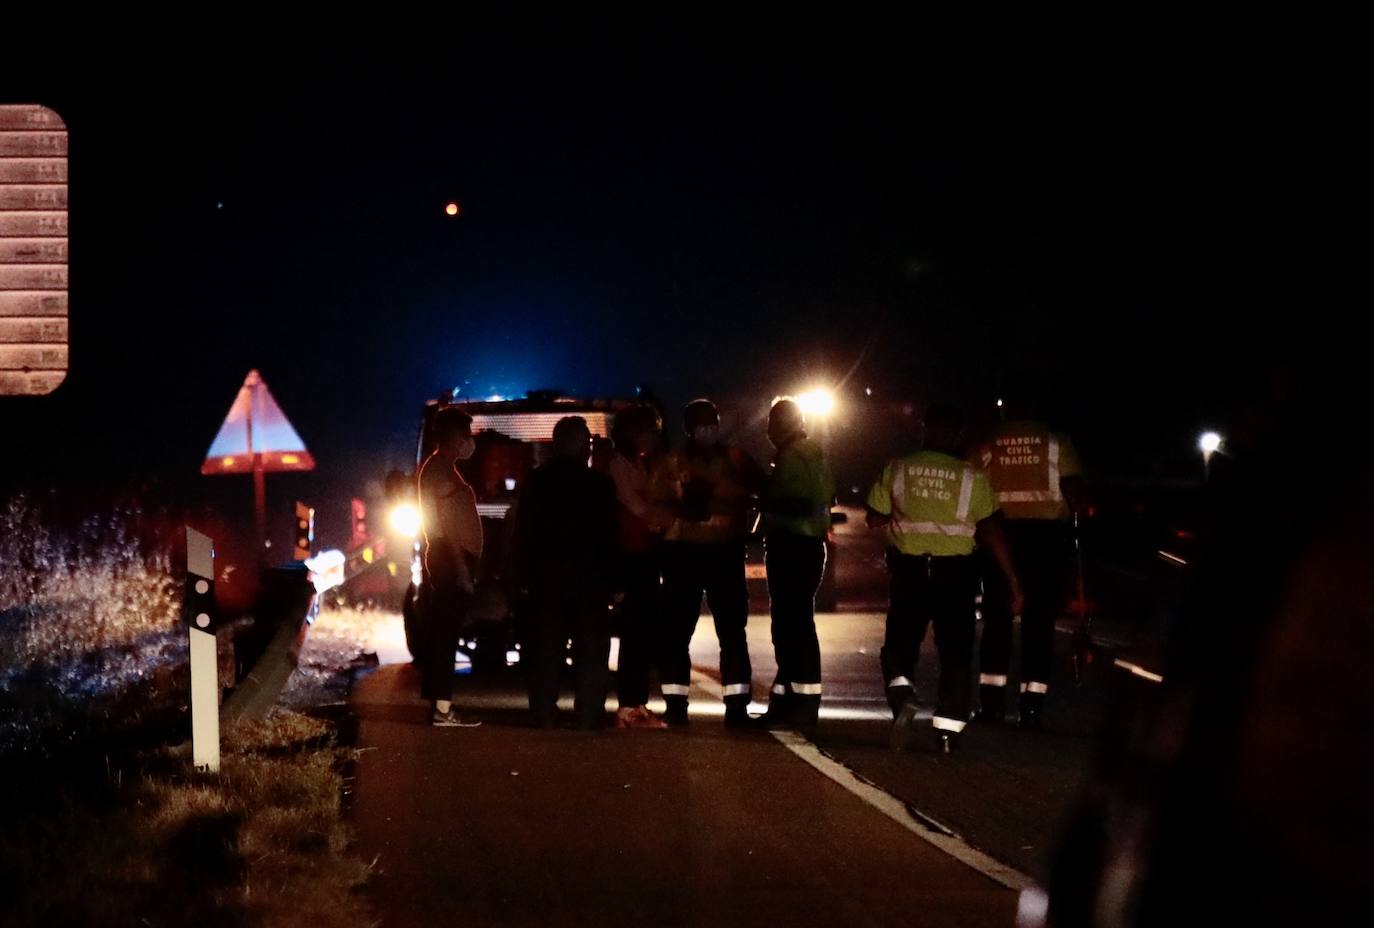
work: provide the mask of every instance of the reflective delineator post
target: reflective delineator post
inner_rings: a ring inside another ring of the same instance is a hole
[[[196,769],[218,773],[220,765],[219,698],[217,646],[215,631],[217,620],[214,598],[214,553],[212,539],[187,526],[187,572],[183,616],[188,628],[190,652],[192,736],[193,763]]]

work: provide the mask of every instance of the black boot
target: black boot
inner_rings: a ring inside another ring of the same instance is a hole
[[[818,724],[819,712],[821,697],[817,695],[793,695],[792,721],[795,728],[806,733],[813,732]]]
[[[1005,692],[1004,687],[983,685],[979,687],[981,707],[975,717],[975,721],[986,724],[1002,724],[1005,719]]]
[[[770,697],[765,713],[753,720],[755,726],[762,729],[771,730],[791,727],[793,718],[793,693],[774,693]]]
[[[907,748],[914,733],[914,725],[917,714],[917,707],[913,698],[901,706],[895,713],[895,717],[889,736],[889,749],[894,752],[902,752]]]
[[[947,755],[954,753],[959,746],[960,738],[960,734],[955,732],[937,729],[935,732],[935,744],[938,752]]]
[[[908,686],[888,687],[886,693],[888,703],[895,720],[907,704],[914,704],[916,700],[914,689]]]
[[[1018,728],[1029,731],[1039,731],[1043,729],[1042,716],[1042,710],[1045,697],[1041,694],[1023,694],[1020,705],[1020,714]]]
[[[725,697],[725,726],[732,728],[747,728],[753,724],[753,720],[748,713],[748,705],[751,698],[747,695]]]
[[[684,726],[688,724],[688,696],[665,696],[666,709],[663,719],[671,726]]]

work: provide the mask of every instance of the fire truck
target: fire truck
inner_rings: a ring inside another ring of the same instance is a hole
[[[460,464],[460,471],[474,489],[485,538],[483,558],[476,577],[476,588],[459,641],[459,653],[467,657],[475,671],[501,669],[519,660],[518,603],[508,580],[512,537],[512,510],[527,476],[552,454],[552,428],[565,416],[582,416],[593,436],[593,466],[605,465],[611,453],[609,436],[617,413],[636,403],[629,399],[575,399],[553,391],[541,391],[520,399],[471,401],[448,397],[428,402],[423,410],[416,452],[416,469],[436,448],[431,428],[439,411],[456,406],[472,416],[476,450],[471,459]],[[390,512],[390,551],[410,550],[409,581],[403,595],[402,606],[407,646],[417,659],[426,602],[420,558],[420,520],[414,473],[393,472],[386,481]],[[752,614],[766,617],[768,604],[762,540],[756,533],[746,548],[746,571]],[[827,570],[817,597],[818,609],[835,609],[835,543],[828,541]],[[841,524],[846,517],[837,514],[835,521]]]

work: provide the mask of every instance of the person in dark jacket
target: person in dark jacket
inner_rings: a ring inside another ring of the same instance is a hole
[[[619,530],[615,485],[607,475],[588,469],[592,438],[584,419],[574,416],[560,419],[553,432],[554,456],[530,475],[518,502],[514,544],[519,585],[528,596],[523,660],[526,666],[530,709],[537,726],[551,728],[555,720],[559,673],[565,661],[565,643],[571,638],[576,686],[575,709],[578,727],[591,730],[603,722],[608,681],[609,631],[608,607],[614,590]]]

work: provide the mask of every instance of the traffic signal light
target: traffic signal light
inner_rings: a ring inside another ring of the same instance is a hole
[[[367,544],[370,538],[367,521],[367,508],[365,502],[354,497],[351,501],[352,517],[352,534],[349,546],[350,551],[355,550]]]
[[[304,561],[311,557],[314,538],[314,526],[315,510],[298,501],[295,507],[296,522],[295,527],[295,534],[294,561]]]

